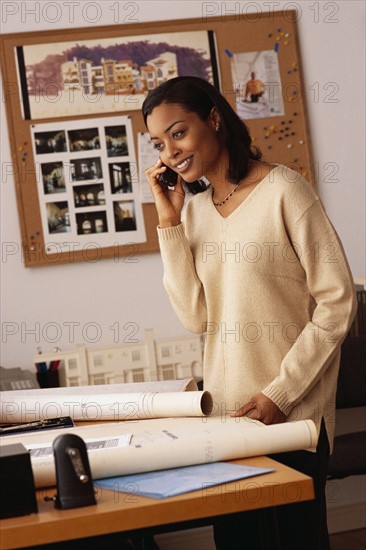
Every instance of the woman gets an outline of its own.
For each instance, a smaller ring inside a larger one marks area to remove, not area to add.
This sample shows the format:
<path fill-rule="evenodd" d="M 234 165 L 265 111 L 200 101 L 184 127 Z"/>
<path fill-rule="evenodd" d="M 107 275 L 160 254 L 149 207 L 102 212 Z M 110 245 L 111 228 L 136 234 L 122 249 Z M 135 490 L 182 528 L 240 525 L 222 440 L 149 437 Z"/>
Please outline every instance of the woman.
<path fill-rule="evenodd" d="M 298 173 L 280 165 L 269 164 L 261 160 L 260 152 L 252 149 L 248 130 L 222 95 L 206 81 L 195 77 L 178 77 L 168 81 L 149 93 L 142 107 L 144 120 L 160 160 L 145 172 L 154 197 L 159 219 L 158 233 L 164 269 L 164 283 L 175 311 L 187 330 L 205 334 L 204 387 L 213 394 L 217 414 L 245 415 L 269 424 L 309 418 L 315 422 L 319 435 L 318 450 L 282 454 L 274 457 L 314 477 L 316 501 L 277 508 L 276 517 L 280 549 L 328 549 L 329 545 L 326 522 L 325 487 L 328 456 L 334 433 L 334 405 L 341 344 L 352 322 L 356 305 L 353 280 L 341 243 L 315 191 Z M 259 513 L 241 514 L 240 521 L 222 519 L 214 525 L 216 548 L 261 548 L 262 531 Z M 176 186 L 168 188 L 158 180 L 170 168 L 178 174 Z M 193 190 L 196 196 L 185 202 L 186 191 Z M 208 187 L 199 181 L 203 176 L 210 182 Z"/>

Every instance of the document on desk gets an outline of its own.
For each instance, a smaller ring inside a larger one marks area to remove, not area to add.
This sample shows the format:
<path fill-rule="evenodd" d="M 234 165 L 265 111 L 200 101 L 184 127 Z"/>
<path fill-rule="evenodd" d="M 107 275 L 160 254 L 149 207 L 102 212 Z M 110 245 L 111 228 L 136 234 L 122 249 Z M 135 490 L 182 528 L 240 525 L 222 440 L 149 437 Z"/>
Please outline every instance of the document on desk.
<path fill-rule="evenodd" d="M 151 418 L 205 416 L 211 414 L 213 407 L 213 400 L 211 394 L 206 391 L 152 391 L 154 382 L 143 385 L 151 391 L 143 391 L 133 384 L 123 385 L 86 386 L 80 387 L 9 391 L 0 392 L 0 423 L 12 423 L 31 422 L 58 417 L 69 416 L 75 421 L 115 421 Z M 189 381 L 183 386 L 182 381 L 178 381 L 181 388 L 189 386 Z M 164 387 L 175 387 L 166 383 Z M 155 387 L 161 387 L 161 383 L 157 383 Z"/>
<path fill-rule="evenodd" d="M 177 495 L 191 491 L 200 490 L 207 495 L 213 486 L 263 474 L 273 472 L 273 469 L 265 468 L 260 468 L 220 462 L 164 470 L 125 476 L 121 476 L 95 481 L 95 486 L 104 489 L 155 498 L 164 498 Z"/>
<path fill-rule="evenodd" d="M 129 445 L 122 448 L 109 448 L 102 451 L 88 452 L 93 480 L 200 464 L 205 464 L 288 451 L 315 449 L 317 442 L 317 432 L 314 424 L 310 419 L 267 426 L 257 421 L 244 417 L 231 417 L 211 416 L 205 417 L 148 419 L 82 426 L 68 429 L 56 430 L 48 433 L 6 437 L 6 443 L 21 442 L 26 447 L 38 443 L 50 443 L 61 433 L 74 433 L 85 439 L 115 437 L 125 434 L 132 434 Z M 55 481 L 54 457 L 31 458 L 34 476 L 37 486 L 53 485 Z"/>
<path fill-rule="evenodd" d="M 132 435 L 130 434 L 125 434 L 121 436 L 98 438 L 89 438 L 85 439 L 87 451 L 106 450 L 113 448 L 121 448 L 129 445 Z M 38 458 L 53 457 L 53 448 L 51 443 L 35 443 L 33 444 L 28 444 L 27 448 L 30 454 L 31 458 Z"/>

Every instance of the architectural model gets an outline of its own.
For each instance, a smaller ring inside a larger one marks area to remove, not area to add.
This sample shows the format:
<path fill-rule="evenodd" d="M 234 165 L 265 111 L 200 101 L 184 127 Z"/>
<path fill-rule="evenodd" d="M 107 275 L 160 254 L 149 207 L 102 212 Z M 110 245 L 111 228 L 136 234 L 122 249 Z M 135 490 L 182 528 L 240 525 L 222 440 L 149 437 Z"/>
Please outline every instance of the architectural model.
<path fill-rule="evenodd" d="M 138 382 L 191 378 L 202 380 L 202 345 L 200 337 L 196 335 L 162 339 L 153 339 L 153 329 L 145 329 L 145 342 L 116 344 L 103 347 L 87 347 L 80 345 L 73 350 L 67 351 L 57 351 L 47 354 L 40 353 L 34 357 L 34 364 L 44 363 L 48 364 L 55 361 L 60 361 L 58 369 L 59 373 L 59 382 L 61 386 L 75 386 Z"/>

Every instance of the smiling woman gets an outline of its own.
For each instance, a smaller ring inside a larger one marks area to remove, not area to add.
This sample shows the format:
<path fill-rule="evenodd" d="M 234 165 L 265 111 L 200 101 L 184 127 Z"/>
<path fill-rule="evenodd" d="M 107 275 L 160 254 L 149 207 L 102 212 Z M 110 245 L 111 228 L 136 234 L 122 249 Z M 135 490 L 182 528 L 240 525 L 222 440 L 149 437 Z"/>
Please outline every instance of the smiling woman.
<path fill-rule="evenodd" d="M 215 127 L 219 124 L 217 112 L 213 108 L 206 120 L 200 119 L 197 114 L 183 110 L 180 105 L 170 105 L 163 103 L 154 110 L 148 118 L 148 125 L 154 147 L 159 151 L 161 160 L 184 178 L 186 182 L 195 181 L 202 173 L 202 162 L 206 162 L 209 171 L 215 172 L 217 166 L 221 159 L 220 158 L 226 151 L 220 150 L 219 141 Z"/>
<path fill-rule="evenodd" d="M 159 151 L 162 162 L 180 174 L 186 183 L 193 183 L 205 173 L 212 185 L 216 173 L 218 186 L 221 178 L 220 168 L 227 164 L 229 184 L 238 184 L 248 171 L 249 159 L 258 160 L 262 154 L 251 146 L 251 140 L 248 129 L 235 113 L 224 97 L 206 81 L 195 77 L 179 77 L 169 80 L 148 94 L 142 108 L 145 123 L 148 127 L 155 148 Z M 187 190 L 194 193 L 200 190 L 205 190 L 206 186 L 197 187 L 189 184 Z"/>
<path fill-rule="evenodd" d="M 317 427 L 319 439 L 317 450 L 287 453 L 275 458 L 313 477 L 316 500 L 276 510 L 281 550 L 327 550 L 329 546 L 326 520 L 325 489 L 328 457 L 333 441 L 335 396 L 341 344 L 349 329 L 355 312 L 355 295 L 353 281 L 341 243 L 314 190 L 301 175 L 280 164 L 272 165 L 261 160 L 260 152 L 252 148 L 248 130 L 221 94 L 209 82 L 193 77 L 179 77 L 168 81 L 148 94 L 142 108 L 145 122 L 160 159 L 145 172 L 154 197 L 159 219 L 158 233 L 164 270 L 164 283 L 175 311 L 187 329 L 205 335 L 204 386 L 213 396 L 217 415 L 249 416 L 266 424 L 272 424 L 302 419 L 312 419 Z M 224 518 L 214 525 L 217 549 L 236 549 L 239 540 L 245 540 L 248 548 L 261 548 L 261 524 L 257 512 L 253 511 L 234 521 Z M 203 175 L 209 182 L 210 186 L 186 202 L 185 193 Z M 170 188 L 160 184 L 159 177 L 169 168 L 178 174 L 176 184 Z M 331 262 L 314 255 L 314 242 L 322 252 L 332 243 L 334 253 Z M 249 326 L 248 332 L 236 329 Z M 265 249 L 269 254 L 257 254 Z"/>

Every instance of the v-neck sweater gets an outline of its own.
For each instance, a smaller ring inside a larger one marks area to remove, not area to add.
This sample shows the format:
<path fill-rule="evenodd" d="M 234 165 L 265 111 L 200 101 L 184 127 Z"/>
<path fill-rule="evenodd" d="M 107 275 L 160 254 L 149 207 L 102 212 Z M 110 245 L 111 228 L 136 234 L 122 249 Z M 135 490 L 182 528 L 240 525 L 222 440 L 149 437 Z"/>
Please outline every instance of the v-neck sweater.
<path fill-rule="evenodd" d="M 310 184 L 298 173 L 282 165 L 277 165 L 227 217 L 222 217 L 213 204 L 211 189 L 194 196 L 186 203 L 181 224 L 167 228 L 157 228 L 164 271 L 164 284 L 175 312 L 187 330 L 204 335 L 203 375 L 205 388 L 213 394 L 215 414 L 225 415 L 239 408 L 260 392 L 269 397 L 287 416 L 287 420 L 312 419 L 319 430 L 323 416 L 331 448 L 334 435 L 336 389 L 340 355 L 340 346 L 348 331 L 356 311 L 355 287 L 349 266 L 340 240 L 326 213 L 319 197 Z"/>

